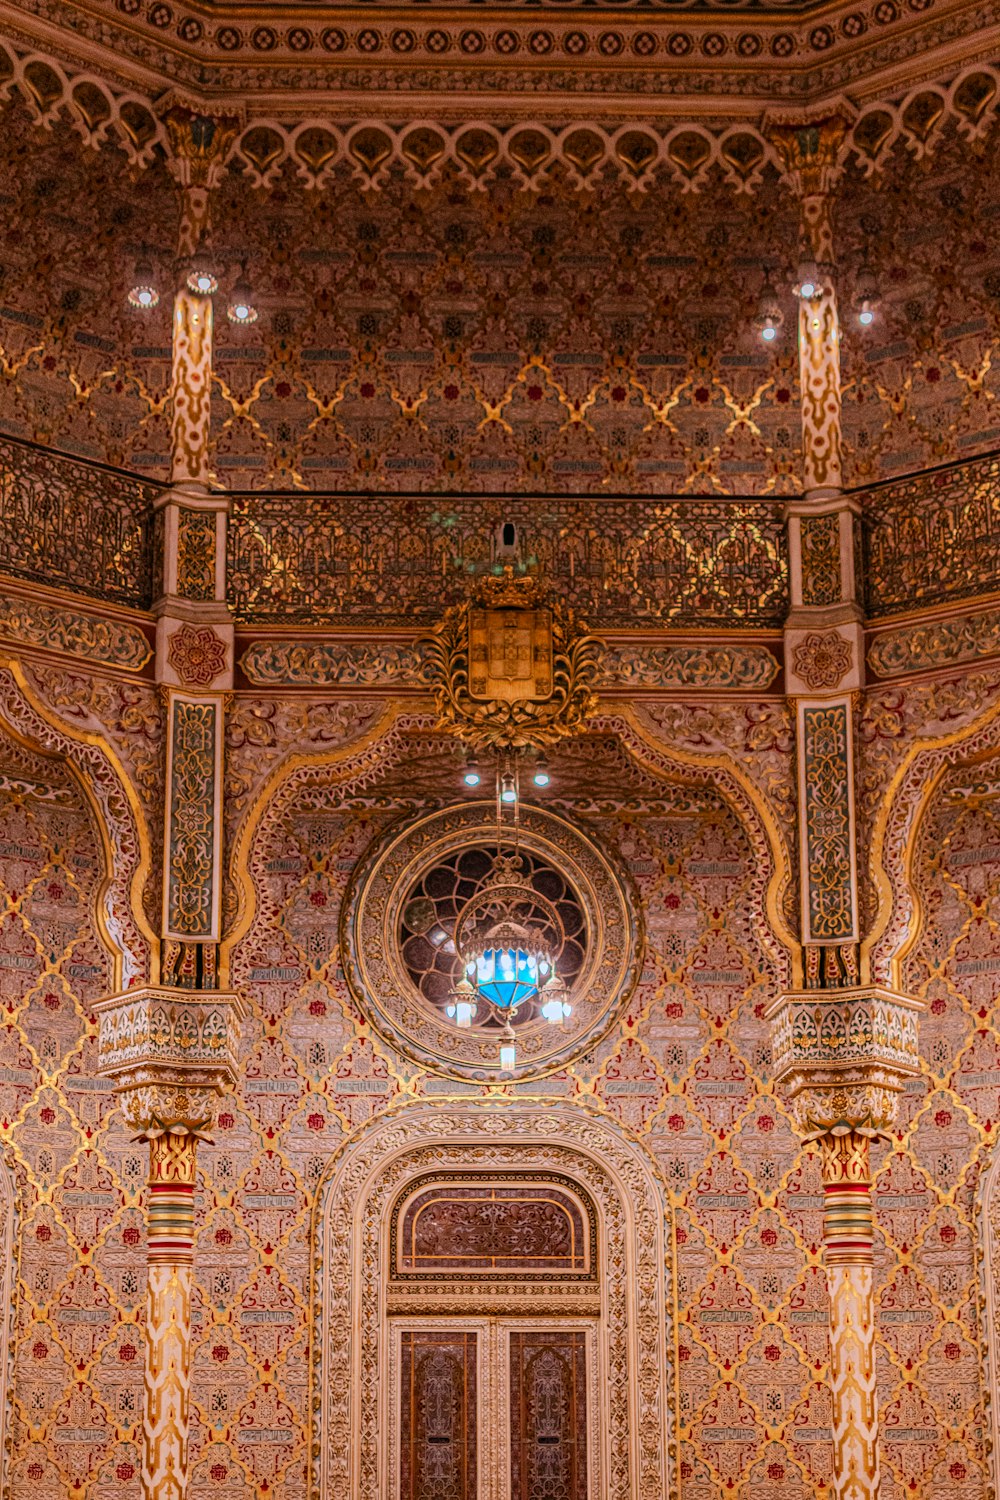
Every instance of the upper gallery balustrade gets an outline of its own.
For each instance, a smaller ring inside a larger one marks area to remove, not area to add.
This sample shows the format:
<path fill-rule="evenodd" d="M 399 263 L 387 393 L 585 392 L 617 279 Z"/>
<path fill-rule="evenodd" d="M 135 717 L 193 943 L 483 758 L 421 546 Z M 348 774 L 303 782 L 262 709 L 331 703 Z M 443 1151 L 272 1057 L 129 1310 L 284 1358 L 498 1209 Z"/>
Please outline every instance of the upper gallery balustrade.
<path fill-rule="evenodd" d="M 437 620 L 444 606 L 465 595 L 469 578 L 493 565 L 506 538 L 518 562 L 539 568 L 592 626 L 780 627 L 789 608 L 784 499 L 714 497 L 354 495 L 284 492 L 232 494 L 229 534 L 229 600 L 238 621 L 249 624 L 298 623 L 414 626 Z M 0 570 L 14 577 L 140 609 L 150 607 L 153 590 L 153 502 L 159 487 L 139 477 L 6 438 L 0 439 Z M 1000 577 L 1000 455 L 987 455 L 857 491 L 863 509 L 865 600 L 870 619 L 997 591 Z"/>

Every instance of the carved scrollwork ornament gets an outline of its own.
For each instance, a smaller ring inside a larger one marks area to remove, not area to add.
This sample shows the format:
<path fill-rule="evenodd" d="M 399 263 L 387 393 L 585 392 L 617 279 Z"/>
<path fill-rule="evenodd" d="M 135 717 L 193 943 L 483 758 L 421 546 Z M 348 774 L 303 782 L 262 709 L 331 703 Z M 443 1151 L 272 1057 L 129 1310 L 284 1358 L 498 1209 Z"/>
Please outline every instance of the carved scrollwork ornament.
<path fill-rule="evenodd" d="M 424 645 L 427 653 L 420 680 L 435 692 L 439 726 L 477 749 L 506 751 L 550 745 L 579 731 L 596 707 L 595 685 L 599 669 L 601 643 L 571 611 L 544 597 L 535 575 L 516 575 L 508 565 L 501 574 L 482 578 L 470 600 L 449 610 Z"/>
<path fill-rule="evenodd" d="M 119 1098 L 125 1123 L 139 1138 L 153 1140 L 168 1134 L 193 1135 L 199 1139 L 208 1140 L 219 1101 L 219 1091 L 209 1088 L 197 1089 L 181 1086 L 151 1084 L 144 1086 L 120 1091 Z"/>

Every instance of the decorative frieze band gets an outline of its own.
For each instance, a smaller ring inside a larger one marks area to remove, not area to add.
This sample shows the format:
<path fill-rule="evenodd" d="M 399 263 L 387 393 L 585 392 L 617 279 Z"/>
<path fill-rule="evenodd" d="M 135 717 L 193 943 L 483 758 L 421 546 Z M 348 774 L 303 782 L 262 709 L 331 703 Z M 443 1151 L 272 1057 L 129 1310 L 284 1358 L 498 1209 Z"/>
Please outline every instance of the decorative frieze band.
<path fill-rule="evenodd" d="M 868 647 L 867 660 L 871 669 L 881 677 L 892 677 L 992 656 L 1000 652 L 1000 611 L 992 609 L 975 615 L 911 625 L 879 634 Z"/>
<path fill-rule="evenodd" d="M 525 6 L 520 18 L 476 16 L 476 24 L 427 18 L 406 26 L 374 14 L 356 22 L 306 24 L 300 17 L 279 28 L 269 19 L 204 22 L 202 11 L 178 14 L 158 0 L 139 0 L 128 13 L 146 12 L 121 49 L 143 66 L 143 76 L 170 67 L 163 88 L 185 81 L 192 100 L 207 86 L 217 100 L 229 84 L 252 99 L 280 87 L 283 99 L 312 96 L 299 121 L 263 103 L 235 135 L 227 157 L 259 184 L 270 184 L 289 163 L 310 186 L 320 187 L 345 164 L 366 184 L 377 188 L 393 168 L 402 168 L 415 185 L 426 186 L 450 166 L 473 188 L 482 188 L 502 169 L 529 188 L 556 164 L 576 183 L 598 180 L 611 168 L 643 189 L 664 169 L 686 190 L 705 186 L 718 172 L 738 192 L 750 191 L 778 158 L 760 123 L 741 110 L 738 121 L 712 127 L 690 105 L 691 94 L 784 100 L 801 109 L 834 104 L 860 66 L 872 69 L 880 62 L 877 37 L 895 70 L 901 60 L 889 37 L 908 12 L 931 9 L 926 0 L 864 0 L 827 18 L 733 16 L 719 10 L 625 19 L 615 11 L 579 18 Z M 0 97 L 25 100 L 44 124 L 66 111 L 83 139 L 93 146 L 112 139 L 139 168 L 172 151 L 169 132 L 151 93 L 97 76 L 84 54 L 90 21 L 101 29 L 93 40 L 107 47 L 107 23 L 80 11 L 74 36 L 82 55 L 77 66 L 37 49 L 43 38 L 23 32 L 29 17 L 20 11 L 0 46 Z M 973 142 L 989 131 L 1000 96 L 1000 70 L 975 58 L 938 82 L 919 81 L 894 95 L 866 102 L 843 145 L 869 173 L 900 143 L 919 157 L 930 155 L 950 120 Z M 565 85 L 559 92 L 562 120 L 519 109 L 499 125 L 494 111 L 467 111 L 463 120 L 427 107 L 426 95 L 474 97 L 486 62 L 493 64 L 487 89 L 538 101 L 532 70 L 562 69 Z M 393 114 L 373 120 L 368 101 L 392 91 L 397 68 L 409 81 Z M 634 107 L 640 94 L 655 100 L 660 126 Z M 610 116 L 595 111 L 592 100 L 596 87 L 613 103 Z M 163 25 L 172 26 L 181 47 L 165 50 Z M 245 68 L 255 63 L 266 68 L 256 90 Z M 981 28 L 968 13 L 969 39 L 981 47 Z M 347 99 L 359 101 L 356 119 L 343 115 Z M 402 124 L 418 99 L 418 125 Z M 336 92 L 330 90 L 332 61 L 338 65 Z M 823 63 L 814 87 L 808 68 Z"/>
<path fill-rule="evenodd" d="M 339 642 L 282 640 L 253 642 L 240 657 L 240 668 L 251 683 L 261 687 L 306 686 L 420 688 L 419 675 L 426 661 L 426 648 L 420 643 Z M 692 688 L 736 690 L 765 690 L 772 686 L 781 668 L 772 650 L 765 646 L 741 643 L 706 646 L 687 644 L 607 644 L 600 655 L 599 690 L 665 691 Z"/>
<path fill-rule="evenodd" d="M 33 599 L 6 593 L 0 596 L 0 635 L 22 646 L 31 646 L 71 655 L 133 671 L 141 670 L 152 657 L 152 648 L 145 634 L 136 625 L 52 606 Z"/>

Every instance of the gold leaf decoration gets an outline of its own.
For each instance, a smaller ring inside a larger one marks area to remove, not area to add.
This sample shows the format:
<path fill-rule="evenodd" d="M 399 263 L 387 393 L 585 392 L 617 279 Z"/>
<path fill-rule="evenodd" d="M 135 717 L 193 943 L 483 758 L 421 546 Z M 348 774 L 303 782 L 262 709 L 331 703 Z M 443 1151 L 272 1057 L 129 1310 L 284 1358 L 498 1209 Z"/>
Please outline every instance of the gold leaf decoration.
<path fill-rule="evenodd" d="M 510 565 L 502 573 L 481 579 L 471 599 L 449 610 L 426 642 L 426 659 L 420 679 L 435 692 L 440 727 L 481 749 L 508 750 L 548 745 L 579 731 L 596 706 L 595 684 L 599 670 L 601 643 L 571 611 L 542 599 L 540 583 L 534 575 L 515 575 Z"/>

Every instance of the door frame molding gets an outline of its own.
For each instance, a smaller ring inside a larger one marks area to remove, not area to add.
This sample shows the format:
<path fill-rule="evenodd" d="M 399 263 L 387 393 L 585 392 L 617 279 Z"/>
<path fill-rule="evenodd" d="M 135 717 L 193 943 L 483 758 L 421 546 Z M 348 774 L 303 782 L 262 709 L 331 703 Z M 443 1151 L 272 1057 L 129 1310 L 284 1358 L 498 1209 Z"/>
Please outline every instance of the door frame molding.
<path fill-rule="evenodd" d="M 311 1413 L 314 1420 L 310 1500 L 390 1500 L 385 1438 L 390 1421 L 385 1352 L 388 1338 L 389 1236 L 387 1230 L 393 1203 L 415 1177 L 432 1171 L 551 1171 L 577 1180 L 595 1203 L 599 1225 L 600 1303 L 598 1329 L 601 1367 L 607 1372 L 607 1398 L 595 1397 L 593 1415 L 600 1441 L 603 1500 L 662 1500 L 676 1493 L 672 1354 L 666 1202 L 652 1157 L 624 1129 L 576 1104 L 548 1100 L 542 1103 L 408 1103 L 367 1124 L 331 1159 L 318 1190 L 312 1225 Z M 507 1284 L 498 1280 L 496 1312 L 504 1313 Z"/>

